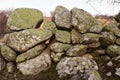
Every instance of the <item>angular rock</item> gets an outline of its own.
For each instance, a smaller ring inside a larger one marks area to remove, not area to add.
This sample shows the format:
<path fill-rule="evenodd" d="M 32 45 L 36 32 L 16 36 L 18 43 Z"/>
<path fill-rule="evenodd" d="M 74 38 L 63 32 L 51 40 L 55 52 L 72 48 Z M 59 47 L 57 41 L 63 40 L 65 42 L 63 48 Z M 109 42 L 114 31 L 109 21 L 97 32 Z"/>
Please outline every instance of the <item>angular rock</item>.
<path fill-rule="evenodd" d="M 68 9 L 62 6 L 57 6 L 55 10 L 54 17 L 54 22 L 56 23 L 57 27 L 59 27 L 69 29 L 71 28 L 71 14 Z"/>
<path fill-rule="evenodd" d="M 1 48 L 1 54 L 4 58 L 5 59 L 8 61 L 15 61 L 17 56 L 16 52 L 7 46 L 6 45 L 2 45 Z"/>
<path fill-rule="evenodd" d="M 73 29 L 72 28 L 71 35 L 72 44 L 82 43 L 83 39 L 83 35 L 78 32 L 77 30 Z"/>
<path fill-rule="evenodd" d="M 56 62 L 60 61 L 61 58 L 64 53 L 65 55 L 65 52 L 56 52 L 58 53 L 54 52 L 51 52 L 51 57 L 54 62 Z"/>
<path fill-rule="evenodd" d="M 6 63 L 0 55 L 0 71 L 1 71 L 5 68 L 6 64 Z"/>
<path fill-rule="evenodd" d="M 116 36 L 111 32 L 103 32 L 102 31 L 101 36 L 99 39 L 102 47 L 106 48 L 109 44 L 110 45 L 114 44 L 116 40 Z"/>
<path fill-rule="evenodd" d="M 82 9 L 74 8 L 71 10 L 72 16 L 72 24 L 74 27 L 75 28 L 81 33 L 86 33 L 91 27 L 96 25 L 97 23 L 94 17 L 90 14 Z"/>
<path fill-rule="evenodd" d="M 9 29 L 12 30 L 20 30 L 24 29 L 35 28 L 38 24 L 39 23 L 43 20 L 43 15 L 41 11 L 36 9 L 28 8 L 19 8 L 17 9 L 11 13 L 8 19 L 7 24 Z"/>
<path fill-rule="evenodd" d="M 116 39 L 116 42 L 115 43 L 120 46 L 120 38 Z"/>
<path fill-rule="evenodd" d="M 35 75 L 43 71 L 44 71 L 48 70 L 51 66 L 51 60 L 50 55 L 50 51 L 48 48 L 46 49 L 38 56 L 34 58 L 21 63 L 19 63 L 17 64 L 17 68 L 21 71 L 23 75 Z"/>
<path fill-rule="evenodd" d="M 14 63 L 10 62 L 8 62 L 6 66 L 7 66 L 7 70 L 9 73 L 13 73 L 15 71 L 15 67 Z"/>
<path fill-rule="evenodd" d="M 53 43 L 50 47 L 50 49 L 54 51 L 55 52 L 63 52 L 68 50 L 71 46 L 70 44 L 66 44 L 58 42 Z"/>
<path fill-rule="evenodd" d="M 92 26 L 89 31 L 89 32 L 98 33 L 99 33 L 103 30 L 104 26 L 103 26 L 99 24 L 99 25 Z"/>
<path fill-rule="evenodd" d="M 56 27 L 55 23 L 52 21 L 44 21 L 40 27 L 40 29 L 43 29 L 52 31 L 52 33 L 55 33 L 57 28 Z"/>
<path fill-rule="evenodd" d="M 72 46 L 67 50 L 66 55 L 71 56 L 77 56 L 75 57 L 80 56 L 81 56 L 85 54 L 87 51 L 87 47 L 88 46 L 79 44 L 77 45 Z"/>
<path fill-rule="evenodd" d="M 101 35 L 93 33 L 87 33 L 83 34 L 83 44 L 88 45 L 89 48 L 96 48 L 100 46 L 99 38 Z"/>
<path fill-rule="evenodd" d="M 62 59 L 61 60 L 57 65 L 56 69 L 60 78 L 66 77 L 69 76 L 74 75 L 78 73 L 80 73 L 80 76 L 84 76 L 82 77 L 85 78 L 80 80 L 84 80 L 84 79 L 87 80 L 90 75 L 93 71 L 98 69 L 97 65 L 94 60 L 84 57 L 66 57 Z"/>
<path fill-rule="evenodd" d="M 115 16 L 115 20 L 119 23 L 120 23 L 120 12 Z"/>
<path fill-rule="evenodd" d="M 107 50 L 107 54 L 111 56 L 112 57 L 114 57 L 120 55 L 120 46 L 116 45 L 112 45 L 108 46 Z"/>
<path fill-rule="evenodd" d="M 118 28 L 118 24 L 114 23 L 115 24 L 110 24 L 105 26 L 103 30 L 106 31 L 112 32 L 113 33 L 118 37 L 120 37 L 120 29 Z"/>
<path fill-rule="evenodd" d="M 55 35 L 55 39 L 60 42 L 65 43 L 70 43 L 71 41 L 70 36 L 70 32 L 67 31 L 57 30 Z"/>
<path fill-rule="evenodd" d="M 24 53 L 21 54 L 17 56 L 16 61 L 17 62 L 22 62 L 33 58 L 39 55 L 40 55 L 40 54 L 44 49 L 46 46 L 45 44 L 41 44 L 29 50 Z"/>
<path fill-rule="evenodd" d="M 8 34 L 5 36 L 5 40 L 8 46 L 9 46 L 15 50 L 19 52 L 24 52 L 28 50 L 30 48 L 36 45 L 37 44 L 49 39 L 52 35 L 52 32 L 50 30 L 46 30 L 32 29 L 27 29 L 29 30 L 24 30 L 19 32 L 15 32 L 10 34 Z"/>

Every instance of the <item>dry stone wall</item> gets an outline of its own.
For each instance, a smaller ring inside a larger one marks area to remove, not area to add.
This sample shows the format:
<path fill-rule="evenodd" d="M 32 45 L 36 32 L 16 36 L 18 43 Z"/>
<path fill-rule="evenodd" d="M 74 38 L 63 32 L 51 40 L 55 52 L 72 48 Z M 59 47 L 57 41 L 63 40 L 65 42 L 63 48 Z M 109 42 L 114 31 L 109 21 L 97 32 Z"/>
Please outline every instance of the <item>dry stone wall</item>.
<path fill-rule="evenodd" d="M 0 80 L 119 80 L 120 78 L 120 39 L 119 18 L 120 20 L 119 13 L 115 18 L 117 22 L 111 24 L 105 25 L 104 26 L 99 22 L 89 13 L 82 9 L 76 8 L 71 9 L 70 11 L 66 8 L 62 6 L 58 6 L 55 8 L 54 15 L 49 19 L 43 19 L 43 15 L 41 11 L 36 9 L 28 8 L 19 8 L 13 11 L 8 18 L 7 23 L 6 34 L 4 38 L 3 42 L 0 42 Z"/>

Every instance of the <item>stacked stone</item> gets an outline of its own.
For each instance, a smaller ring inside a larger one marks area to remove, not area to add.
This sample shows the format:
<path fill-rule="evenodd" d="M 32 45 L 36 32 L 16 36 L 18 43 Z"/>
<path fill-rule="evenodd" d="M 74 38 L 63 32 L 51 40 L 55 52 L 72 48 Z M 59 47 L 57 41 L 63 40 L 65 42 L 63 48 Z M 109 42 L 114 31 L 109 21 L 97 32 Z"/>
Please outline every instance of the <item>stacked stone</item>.
<path fill-rule="evenodd" d="M 120 55 L 120 30 L 117 23 L 110 25 L 104 26 L 100 25 L 92 15 L 82 9 L 74 8 L 70 11 L 64 7 L 62 6 L 57 6 L 55 10 L 54 16 L 53 16 L 51 21 L 51 19 L 43 19 L 43 15 L 41 11 L 36 9 L 26 8 L 19 8 L 14 11 L 13 12 L 9 17 L 7 23 L 7 30 L 9 33 L 5 35 L 3 44 L 1 42 L 0 49 L 0 55 L 1 53 L 0 60 L 0 70 L 2 70 L 6 67 L 9 73 L 14 73 L 14 68 L 16 68 L 24 75 L 36 75 L 43 72 L 43 71 L 48 72 L 54 62 L 56 67 L 55 69 L 60 79 L 64 80 L 102 80 L 102 79 L 98 72 L 98 68 L 97 64 L 103 63 L 109 60 L 113 60 L 110 58 L 116 57 Z M 95 58 L 96 62 L 93 60 Z M 118 76 L 120 76 L 117 71 Z M 118 71 L 118 66 L 117 69 Z"/>

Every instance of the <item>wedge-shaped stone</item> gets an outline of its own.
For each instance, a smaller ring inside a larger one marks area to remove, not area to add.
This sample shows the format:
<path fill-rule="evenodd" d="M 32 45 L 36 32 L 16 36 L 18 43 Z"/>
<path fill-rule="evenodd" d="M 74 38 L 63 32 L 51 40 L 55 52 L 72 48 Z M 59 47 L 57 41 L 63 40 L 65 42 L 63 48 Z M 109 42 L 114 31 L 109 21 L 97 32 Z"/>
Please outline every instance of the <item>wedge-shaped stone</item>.
<path fill-rule="evenodd" d="M 24 53 L 21 54 L 17 56 L 16 61 L 17 62 L 22 62 L 26 60 L 28 60 L 37 56 L 42 52 L 46 45 L 44 44 L 40 44 L 42 45 L 39 45 L 29 50 Z"/>
<path fill-rule="evenodd" d="M 32 29 L 27 29 L 29 30 L 24 30 L 19 32 L 15 32 L 10 34 L 8 34 L 5 36 L 5 40 L 8 46 L 9 46 L 15 50 L 19 52 L 23 52 L 28 50 L 30 48 L 36 45 L 37 44 L 49 39 L 52 35 L 52 32 L 50 30 L 46 30 Z"/>

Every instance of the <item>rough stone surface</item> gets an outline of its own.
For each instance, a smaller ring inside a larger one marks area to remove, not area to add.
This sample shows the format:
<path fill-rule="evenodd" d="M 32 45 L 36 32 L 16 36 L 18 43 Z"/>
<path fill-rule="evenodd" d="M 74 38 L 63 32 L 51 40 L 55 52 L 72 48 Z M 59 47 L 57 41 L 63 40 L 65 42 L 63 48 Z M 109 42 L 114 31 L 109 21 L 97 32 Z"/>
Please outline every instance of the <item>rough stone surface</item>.
<path fill-rule="evenodd" d="M 10 73 L 13 73 L 15 70 L 15 66 L 13 62 L 8 62 L 6 66 L 7 67 L 7 71 Z"/>
<path fill-rule="evenodd" d="M 53 50 L 55 52 L 63 52 L 68 50 L 71 46 L 70 44 L 66 44 L 58 42 L 53 43 L 50 47 L 52 51 Z"/>
<path fill-rule="evenodd" d="M 51 57 L 54 62 L 56 62 L 60 61 L 60 60 L 63 54 L 64 56 L 65 52 L 51 52 Z"/>
<path fill-rule="evenodd" d="M 0 71 L 4 69 L 6 65 L 6 63 L 0 55 Z"/>
<path fill-rule="evenodd" d="M 120 37 L 120 29 L 118 28 L 118 24 L 114 23 L 115 24 L 110 24 L 105 26 L 103 30 L 105 31 L 109 31 L 113 33 L 118 37 Z"/>
<path fill-rule="evenodd" d="M 116 39 L 115 35 L 111 32 L 102 32 L 101 35 L 102 35 L 99 39 L 101 43 L 101 47 L 102 46 L 105 48 L 109 45 L 115 44 L 113 43 L 117 40 Z"/>
<path fill-rule="evenodd" d="M 77 44 L 82 43 L 83 39 L 83 35 L 78 32 L 77 30 L 73 29 L 72 28 L 71 35 L 72 44 Z"/>
<path fill-rule="evenodd" d="M 101 35 L 93 33 L 87 33 L 83 34 L 83 44 L 88 45 L 89 48 L 96 48 L 100 46 L 99 38 Z"/>
<path fill-rule="evenodd" d="M 19 63 L 17 64 L 17 68 L 25 75 L 35 75 L 43 71 L 45 71 L 49 69 L 51 65 L 50 51 L 49 49 L 45 49 L 40 55 L 34 58 L 21 63 Z"/>
<path fill-rule="evenodd" d="M 98 33 L 99 33 L 103 30 L 104 26 L 103 26 L 99 24 L 99 25 L 92 26 L 89 31 L 89 32 Z"/>
<path fill-rule="evenodd" d="M 53 34 L 54 33 L 56 32 L 56 26 L 54 22 L 52 21 L 44 21 L 40 27 L 40 29 L 51 30 Z"/>
<path fill-rule="evenodd" d="M 71 41 L 70 36 L 70 32 L 61 30 L 57 30 L 55 36 L 56 40 L 63 43 L 70 43 Z"/>
<path fill-rule="evenodd" d="M 67 50 L 66 55 L 71 56 L 81 56 L 85 54 L 86 52 L 87 54 L 87 46 L 85 45 L 75 45 L 71 47 Z"/>
<path fill-rule="evenodd" d="M 44 30 L 34 29 L 27 29 L 29 30 L 24 30 L 19 32 L 15 32 L 10 34 L 8 34 L 5 36 L 5 40 L 8 46 L 9 46 L 15 50 L 19 52 L 23 52 L 36 45 L 37 44 L 49 39 L 52 35 L 52 32 L 48 30 Z"/>
<path fill-rule="evenodd" d="M 43 19 L 43 15 L 41 11 L 36 9 L 28 8 L 19 8 L 17 9 L 11 13 L 7 21 L 8 28 L 11 30 L 20 30 L 24 29 L 35 28 L 39 22 L 41 22 Z"/>
<path fill-rule="evenodd" d="M 115 45 L 112 45 L 108 46 L 107 50 L 107 54 L 111 56 L 112 57 L 114 57 L 120 55 L 120 46 Z"/>
<path fill-rule="evenodd" d="M 71 12 L 70 14 L 69 10 L 62 6 L 57 6 L 55 10 L 54 17 L 54 22 L 56 23 L 57 27 L 65 28 L 70 29 L 71 27 Z"/>
<path fill-rule="evenodd" d="M 8 61 L 15 61 L 16 60 L 16 56 L 17 56 L 16 52 L 7 46 L 6 45 L 2 45 L 1 48 L 1 55 Z"/>
<path fill-rule="evenodd" d="M 71 77 L 70 80 L 98 80 L 102 80 L 102 79 L 99 73 L 97 72 L 99 71 L 94 70 L 90 75 L 88 78 L 89 79 L 85 79 L 84 77 L 84 73 L 81 73 L 79 72 Z"/>
<path fill-rule="evenodd" d="M 84 57 L 70 57 L 72 58 L 68 57 L 66 57 L 62 59 L 61 60 L 57 65 L 56 69 L 60 78 L 61 78 L 71 75 L 77 74 L 77 72 L 81 73 L 81 76 L 83 72 L 84 74 L 84 79 L 87 79 L 93 71 L 98 69 L 97 65 L 94 61 L 94 60 Z"/>
<path fill-rule="evenodd" d="M 28 60 L 37 56 L 43 51 L 46 46 L 45 44 L 41 44 L 37 46 L 36 46 L 33 48 L 29 50 L 24 53 L 21 54 L 17 56 L 16 61 L 17 62 L 22 62 Z"/>
<path fill-rule="evenodd" d="M 81 9 L 75 8 L 74 7 L 71 11 L 72 15 L 72 24 L 74 27 L 75 28 L 81 33 L 84 33 L 88 31 L 91 27 L 96 25 L 97 24 L 95 19 L 96 18 L 92 17 L 92 15 L 85 11 Z"/>

